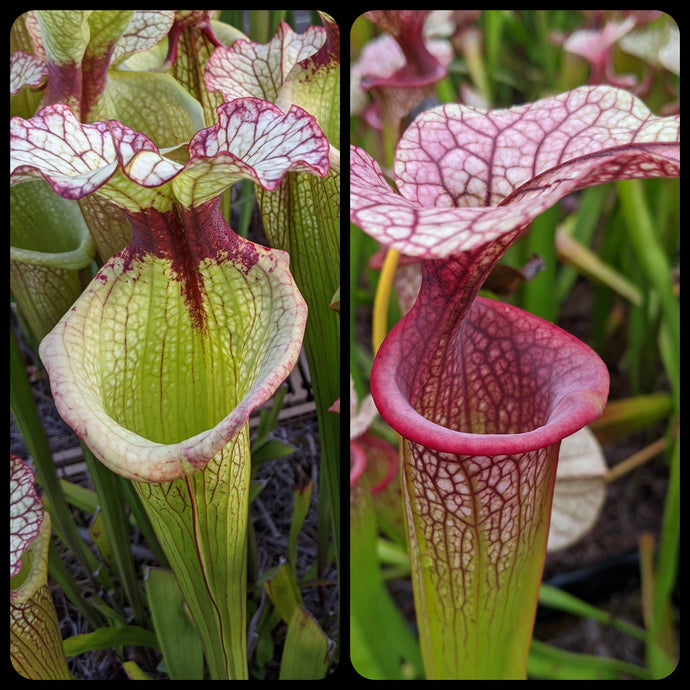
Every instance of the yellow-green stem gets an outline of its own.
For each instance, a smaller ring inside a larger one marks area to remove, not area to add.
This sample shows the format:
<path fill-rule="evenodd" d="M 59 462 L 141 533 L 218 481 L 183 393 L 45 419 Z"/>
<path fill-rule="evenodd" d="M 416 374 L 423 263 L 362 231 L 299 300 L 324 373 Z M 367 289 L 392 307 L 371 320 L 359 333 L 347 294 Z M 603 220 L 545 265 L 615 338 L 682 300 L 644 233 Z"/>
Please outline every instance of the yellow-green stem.
<path fill-rule="evenodd" d="M 388 331 L 388 307 L 390 300 L 395 273 L 400 258 L 400 254 L 397 250 L 389 249 L 386 255 L 377 286 L 374 303 L 372 330 L 372 342 L 374 354 L 377 352 Z"/>
<path fill-rule="evenodd" d="M 248 678 L 246 635 L 246 584 L 250 465 L 250 451 L 247 425 L 202 471 L 179 480 L 162 484 L 136 483 L 136 488 L 173 570 L 202 640 L 211 678 L 215 680 L 228 679 L 239 680 Z"/>
<path fill-rule="evenodd" d="M 419 627 L 420 645 L 427 679 L 494 679 L 524 679 L 546 547 L 559 444 L 522 455 L 497 458 L 476 458 L 441 454 L 435 457 L 403 440 L 403 490 L 417 622 Z M 501 462 L 511 465 L 517 482 L 499 501 L 486 506 L 481 499 L 482 485 L 491 481 L 492 473 Z M 457 486 L 454 492 L 445 497 L 443 489 L 424 475 L 424 467 L 430 476 L 437 472 L 444 477 L 452 477 Z"/>

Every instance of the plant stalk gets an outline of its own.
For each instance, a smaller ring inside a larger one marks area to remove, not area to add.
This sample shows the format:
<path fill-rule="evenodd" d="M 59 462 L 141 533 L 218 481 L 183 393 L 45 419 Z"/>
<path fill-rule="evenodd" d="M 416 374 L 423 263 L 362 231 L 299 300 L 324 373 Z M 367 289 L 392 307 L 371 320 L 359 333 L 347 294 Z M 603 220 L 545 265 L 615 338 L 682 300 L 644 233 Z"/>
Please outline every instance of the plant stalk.
<path fill-rule="evenodd" d="M 249 429 L 247 425 L 204 469 L 185 478 L 165 483 L 133 483 L 174 572 L 203 644 L 210 675 L 213 680 L 248 680 L 246 607 L 247 539 L 249 503 L 250 463 Z"/>
<path fill-rule="evenodd" d="M 422 653 L 427 679 L 524 679 L 546 547 L 559 444 L 518 456 L 508 456 L 498 459 L 442 455 L 439 475 L 455 482 L 455 490 L 445 495 L 441 487 L 451 481 L 433 482 L 424 476 L 424 467 L 429 467 L 428 452 L 405 440 L 403 446 L 404 473 L 402 485 L 410 550 L 415 601 Z M 502 495 L 501 507 L 482 498 L 495 480 L 497 462 L 516 484 Z M 467 497 L 462 512 L 458 510 L 458 495 Z"/>

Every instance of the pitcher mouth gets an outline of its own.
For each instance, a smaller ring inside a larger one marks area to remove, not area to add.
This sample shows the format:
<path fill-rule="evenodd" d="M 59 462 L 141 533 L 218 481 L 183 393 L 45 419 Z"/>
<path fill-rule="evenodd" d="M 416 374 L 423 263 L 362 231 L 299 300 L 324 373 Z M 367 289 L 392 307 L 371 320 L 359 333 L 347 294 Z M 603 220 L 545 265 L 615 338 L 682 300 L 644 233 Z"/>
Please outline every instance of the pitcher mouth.
<path fill-rule="evenodd" d="M 543 413 L 535 414 L 533 421 L 525 430 L 505 433 L 482 433 L 454 429 L 429 419 L 417 410 L 408 397 L 406 384 L 399 375 L 399 364 L 404 355 L 405 318 L 393 328 L 377 353 L 371 376 L 371 390 L 374 401 L 383 419 L 407 441 L 438 451 L 457 455 L 490 456 L 509 455 L 531 451 L 551 445 L 570 435 L 600 416 L 607 399 L 609 383 L 608 372 L 603 362 L 588 346 L 558 327 L 518 308 L 478 296 L 466 318 L 470 319 L 491 310 L 500 309 L 506 323 L 521 322 L 521 334 L 529 335 L 539 332 L 541 336 L 539 347 L 543 348 L 544 335 L 548 335 L 549 347 L 561 353 L 566 352 L 572 363 L 572 370 L 555 371 L 547 368 L 548 374 L 536 379 L 536 388 L 543 392 L 547 402 Z"/>
<path fill-rule="evenodd" d="M 72 309 L 42 341 L 39 352 L 49 374 L 58 412 L 83 440 L 97 458 L 117 474 L 136 481 L 153 482 L 171 481 L 199 471 L 241 432 L 253 410 L 268 400 L 292 369 L 299 355 L 306 321 L 306 305 L 289 275 L 285 260 L 266 266 L 266 273 L 273 269 L 271 297 L 284 300 L 283 311 L 265 310 L 261 329 L 245 330 L 234 352 L 230 350 L 229 321 L 220 323 L 217 339 L 194 330 L 190 322 L 175 347 L 189 357 L 195 352 L 196 367 L 224 362 L 220 369 L 203 369 L 206 378 L 196 392 L 193 366 L 174 349 L 170 350 L 169 372 L 164 372 L 165 341 L 156 335 L 149 340 L 148 360 L 152 366 L 132 377 L 127 362 L 142 362 L 142 345 L 137 350 L 139 358 L 127 359 L 129 341 L 121 323 L 104 317 L 107 299 L 112 297 L 114 309 L 121 303 L 113 297 L 115 285 L 122 280 L 128 290 L 123 293 L 131 307 L 132 286 L 142 284 L 122 272 L 123 257 L 115 256 L 102 268 L 101 279 L 92 281 Z M 185 312 L 179 296 L 161 296 L 162 314 L 171 303 L 181 315 Z M 203 397 L 209 383 L 229 390 L 223 394 Z M 131 389 L 149 385 L 132 403 Z M 142 316 L 137 323 L 129 323 L 133 330 L 149 326 Z M 184 379 L 175 375 L 181 365 L 187 367 Z M 205 351 L 213 339 L 213 357 Z M 276 281 L 282 275 L 283 283 L 279 294 Z M 112 387 L 105 379 L 114 379 L 118 386 Z M 195 403 L 199 409 L 196 417 L 192 414 Z M 152 386 L 156 395 L 146 397 Z M 256 320 L 252 311 L 246 319 Z M 160 424 L 148 424 L 154 417 Z M 243 324 L 239 315 L 235 326 Z M 110 349 L 102 350 L 104 342 Z"/>

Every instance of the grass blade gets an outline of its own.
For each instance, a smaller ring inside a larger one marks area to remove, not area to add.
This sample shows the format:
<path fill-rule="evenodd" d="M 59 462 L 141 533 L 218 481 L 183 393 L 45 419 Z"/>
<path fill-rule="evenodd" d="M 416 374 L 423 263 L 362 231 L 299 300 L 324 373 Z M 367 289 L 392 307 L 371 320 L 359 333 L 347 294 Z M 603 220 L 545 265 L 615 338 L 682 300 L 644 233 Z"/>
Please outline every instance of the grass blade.
<path fill-rule="evenodd" d="M 146 576 L 146 589 L 149 606 L 168 674 L 171 680 L 201 680 L 204 676 L 204 658 L 202 645 L 196 628 L 185 611 L 185 604 L 174 575 L 171 571 L 155 568 L 148 568 Z"/>

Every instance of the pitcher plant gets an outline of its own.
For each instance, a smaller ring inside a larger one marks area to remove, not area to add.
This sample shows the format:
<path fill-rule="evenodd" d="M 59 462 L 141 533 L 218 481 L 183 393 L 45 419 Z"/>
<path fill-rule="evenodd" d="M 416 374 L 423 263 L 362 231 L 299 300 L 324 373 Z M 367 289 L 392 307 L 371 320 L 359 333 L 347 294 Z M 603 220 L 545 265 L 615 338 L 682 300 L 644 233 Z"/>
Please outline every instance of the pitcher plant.
<path fill-rule="evenodd" d="M 476 295 L 507 248 L 528 231 L 531 221 L 569 193 L 614 179 L 679 176 L 679 117 L 657 117 L 629 92 L 608 86 L 589 86 L 507 109 L 489 110 L 454 104 L 435 107 L 418 116 L 403 133 L 395 151 L 393 188 L 374 159 L 359 147 L 351 146 L 351 221 L 388 248 L 391 256 L 416 257 L 422 264 L 422 282 L 415 304 L 382 341 L 371 371 L 371 394 L 382 417 L 401 437 L 401 477 L 416 613 L 425 672 L 428 679 L 524 678 L 549 528 L 550 513 L 560 442 L 600 415 L 607 401 L 609 379 L 606 366 L 589 347 L 550 323 L 504 303 Z"/>
<path fill-rule="evenodd" d="M 247 97 L 219 106 L 217 125 L 199 131 L 190 142 L 186 164 L 165 157 L 148 137 L 113 120 L 82 125 L 66 105 L 48 106 L 32 118 L 11 120 L 12 184 L 44 178 L 59 195 L 72 200 L 95 194 L 120 207 L 132 224 L 132 243 L 105 263 L 76 303 L 42 342 L 40 349 L 58 410 L 100 461 L 117 473 L 133 480 L 180 584 L 204 644 L 211 675 L 215 678 L 246 678 L 246 538 L 250 468 L 248 414 L 270 397 L 296 364 L 308 311 L 288 269 L 288 254 L 243 240 L 230 229 L 220 210 L 220 195 L 230 184 L 247 177 L 268 188 L 275 188 L 287 171 L 300 170 L 325 177 L 329 169 L 327 140 L 312 117 L 296 106 L 285 113 L 265 101 Z"/>
<path fill-rule="evenodd" d="M 335 551 L 339 555 L 340 531 L 339 459 L 340 453 L 340 419 L 327 411 L 340 394 L 340 370 L 339 361 L 340 325 L 338 315 L 331 307 L 331 302 L 339 288 L 340 256 L 340 31 L 332 16 L 319 12 L 323 26 L 311 26 L 299 34 L 283 21 L 274 35 L 266 44 L 238 39 L 228 46 L 219 46 L 208 61 L 205 72 L 205 85 L 212 94 L 220 94 L 225 101 L 250 96 L 264 99 L 285 110 L 294 104 L 312 114 L 329 141 L 330 170 L 324 178 L 301 173 L 287 176 L 274 191 L 254 185 L 269 245 L 289 252 L 291 259 L 291 270 L 309 308 L 305 337 L 305 350 L 311 374 L 318 419 L 321 450 L 321 474 L 324 499 L 320 506 L 327 511 L 325 528 L 330 524 Z"/>
<path fill-rule="evenodd" d="M 45 512 L 43 505 L 34 485 L 34 476 L 28 465 L 18 457 L 11 455 L 10 461 L 10 653 L 13 665 L 24 677 L 34 680 L 70 680 L 56 611 L 49 589 L 47 573 L 48 549 L 51 536 L 51 523 L 49 514 Z"/>

